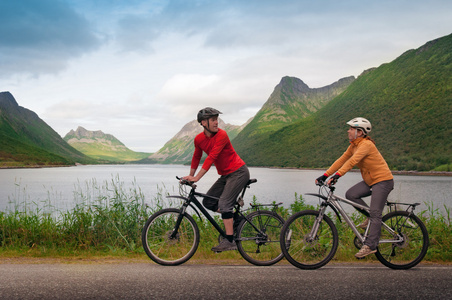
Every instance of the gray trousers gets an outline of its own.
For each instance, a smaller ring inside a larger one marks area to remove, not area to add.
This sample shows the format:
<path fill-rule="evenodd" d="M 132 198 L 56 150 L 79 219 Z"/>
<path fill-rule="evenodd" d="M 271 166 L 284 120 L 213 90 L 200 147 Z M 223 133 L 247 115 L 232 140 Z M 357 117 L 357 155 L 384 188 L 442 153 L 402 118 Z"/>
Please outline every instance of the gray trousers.
<path fill-rule="evenodd" d="M 237 200 L 238 196 L 249 180 L 250 176 L 249 171 L 246 165 L 243 165 L 242 167 L 230 174 L 221 176 L 212 186 L 207 193 L 207 195 L 212 196 L 219 198 L 219 201 L 211 198 L 203 198 L 203 205 L 207 208 L 211 210 L 216 212 L 219 210 L 222 215 L 226 213 L 230 213 L 232 218 L 233 207 Z"/>
<path fill-rule="evenodd" d="M 394 180 L 389 180 L 377 183 L 372 186 L 367 185 L 364 181 L 360 182 L 349 189 L 346 193 L 346 198 L 359 204 L 366 206 L 369 206 L 360 198 L 372 195 L 371 196 L 370 207 L 370 226 L 367 238 L 365 240 L 363 244 L 369 246 L 373 250 L 377 248 L 381 232 L 381 228 L 382 212 L 386 203 L 389 194 L 394 188 Z"/>

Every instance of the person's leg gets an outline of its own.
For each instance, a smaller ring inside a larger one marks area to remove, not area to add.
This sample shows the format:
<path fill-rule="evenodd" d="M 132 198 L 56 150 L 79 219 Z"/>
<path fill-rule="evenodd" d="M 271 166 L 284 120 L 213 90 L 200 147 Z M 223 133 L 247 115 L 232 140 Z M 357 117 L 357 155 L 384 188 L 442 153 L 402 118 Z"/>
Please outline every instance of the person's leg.
<path fill-rule="evenodd" d="M 234 172 L 226 176 L 226 183 L 218 204 L 220 213 L 221 212 L 227 238 L 226 240 L 221 242 L 217 247 L 212 248 L 213 251 L 218 252 L 229 250 L 236 250 L 235 242 L 233 240 L 233 208 L 238 196 L 249 180 L 250 177 L 248 168 L 246 166 L 242 166 L 241 168 Z"/>
<path fill-rule="evenodd" d="M 368 206 L 362 199 L 362 197 L 366 197 L 371 195 L 371 189 L 369 185 L 368 185 L 363 181 L 360 182 L 353 186 L 348 190 L 347 191 L 345 196 L 347 199 L 364 206 Z"/>
<path fill-rule="evenodd" d="M 220 212 L 227 215 L 231 214 L 232 219 L 233 207 L 237 200 L 238 196 L 245 186 L 249 180 L 250 176 L 249 171 L 246 165 L 245 165 L 240 168 L 234 172 L 226 176 L 226 182 L 218 204 Z"/>
<path fill-rule="evenodd" d="M 367 245 L 370 249 L 374 250 L 377 248 L 381 232 L 381 228 L 382 212 L 386 203 L 389 193 L 393 190 L 394 184 L 393 180 L 386 181 L 380 182 L 372 186 L 372 193 L 370 207 L 370 226 L 368 236 L 363 244 Z"/>
<path fill-rule="evenodd" d="M 212 186 L 208 191 L 206 194 L 213 197 L 220 198 L 221 194 L 222 194 L 225 187 L 226 181 L 226 180 L 225 176 L 221 176 Z M 202 202 L 203 204 L 206 208 L 215 212 L 219 212 L 219 208 L 218 206 L 219 200 L 206 197 L 205 197 Z"/>
<path fill-rule="evenodd" d="M 368 205 L 363 201 L 362 197 L 367 197 L 371 195 L 371 189 L 363 180 L 350 188 L 346 193 L 346 198 L 358 204 L 368 207 Z M 356 226 L 363 229 L 367 228 L 368 222 L 368 218 L 367 218 L 360 224 Z M 363 212 L 362 210 L 358 209 L 356 210 Z"/>

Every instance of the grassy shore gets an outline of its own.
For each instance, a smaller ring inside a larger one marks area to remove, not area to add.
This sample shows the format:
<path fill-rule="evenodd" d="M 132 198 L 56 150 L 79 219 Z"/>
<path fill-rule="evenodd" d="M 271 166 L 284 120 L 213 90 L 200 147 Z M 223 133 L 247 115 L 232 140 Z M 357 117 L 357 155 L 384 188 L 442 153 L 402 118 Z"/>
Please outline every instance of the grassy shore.
<path fill-rule="evenodd" d="M 135 182 L 129 189 L 124 188 L 124 183 L 117 178 L 99 184 L 94 180 L 80 184 L 73 189 L 75 207 L 67 211 L 58 211 L 52 208 L 50 201 L 47 205 L 41 206 L 32 201 L 21 202 L 17 199 L 13 199 L 13 207 L 0 213 L 0 259 L 5 260 L 17 258 L 63 259 L 67 261 L 89 260 L 147 260 L 141 244 L 141 230 L 147 218 L 154 212 L 164 207 L 178 205 L 180 202 L 170 203 L 165 198 L 167 192 L 162 189 L 152 200 L 151 204 L 146 204 L 143 194 Z M 427 203 L 428 210 L 416 213 L 427 226 L 430 239 L 430 246 L 424 262 L 447 263 L 452 262 L 452 231 L 450 209 L 445 207 L 446 215 L 442 214 L 431 203 Z M 199 222 L 201 237 L 201 243 L 191 263 L 201 262 L 206 263 L 210 262 L 231 264 L 244 262 L 239 253 L 234 251 L 216 254 L 209 250 L 218 243 L 218 233 L 206 222 Z M 354 255 L 357 250 L 353 244 L 353 233 L 345 224 L 337 223 L 340 240 L 339 249 L 333 261 L 342 262 L 350 262 L 355 261 Z M 295 194 L 293 203 L 287 208 L 280 208 L 279 214 L 285 218 L 298 211 L 308 208 L 301 196 Z M 358 223 L 363 217 L 356 213 L 351 216 Z M 365 261 L 377 261 L 373 256 Z"/>

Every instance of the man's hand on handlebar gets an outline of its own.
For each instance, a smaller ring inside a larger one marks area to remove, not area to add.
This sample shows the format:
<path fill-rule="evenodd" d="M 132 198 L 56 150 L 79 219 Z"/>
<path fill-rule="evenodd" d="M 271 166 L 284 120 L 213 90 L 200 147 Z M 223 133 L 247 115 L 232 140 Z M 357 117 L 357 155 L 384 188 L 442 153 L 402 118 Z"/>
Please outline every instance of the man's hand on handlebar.
<path fill-rule="evenodd" d="M 192 176 L 188 176 L 180 177 L 176 176 L 176 177 L 180 182 L 182 184 L 192 185 L 195 181 L 190 179 L 194 179 L 194 177 Z"/>
<path fill-rule="evenodd" d="M 195 182 L 197 181 L 194 176 L 188 175 L 190 176 L 186 176 L 182 177 L 182 179 L 190 182 Z"/>

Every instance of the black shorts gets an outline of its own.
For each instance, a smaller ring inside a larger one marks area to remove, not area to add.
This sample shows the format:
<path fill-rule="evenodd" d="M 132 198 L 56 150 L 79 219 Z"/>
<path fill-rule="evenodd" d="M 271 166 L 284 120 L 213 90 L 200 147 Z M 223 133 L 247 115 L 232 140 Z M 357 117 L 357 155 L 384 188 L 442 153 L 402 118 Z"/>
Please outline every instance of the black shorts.
<path fill-rule="evenodd" d="M 213 185 L 206 194 L 208 195 L 219 198 L 219 200 L 214 199 L 210 198 L 204 198 L 203 205 L 207 208 L 213 211 L 223 213 L 233 212 L 234 203 L 235 204 L 240 193 L 248 182 L 250 178 L 249 170 L 245 164 L 242 167 L 230 174 L 221 176 Z"/>

